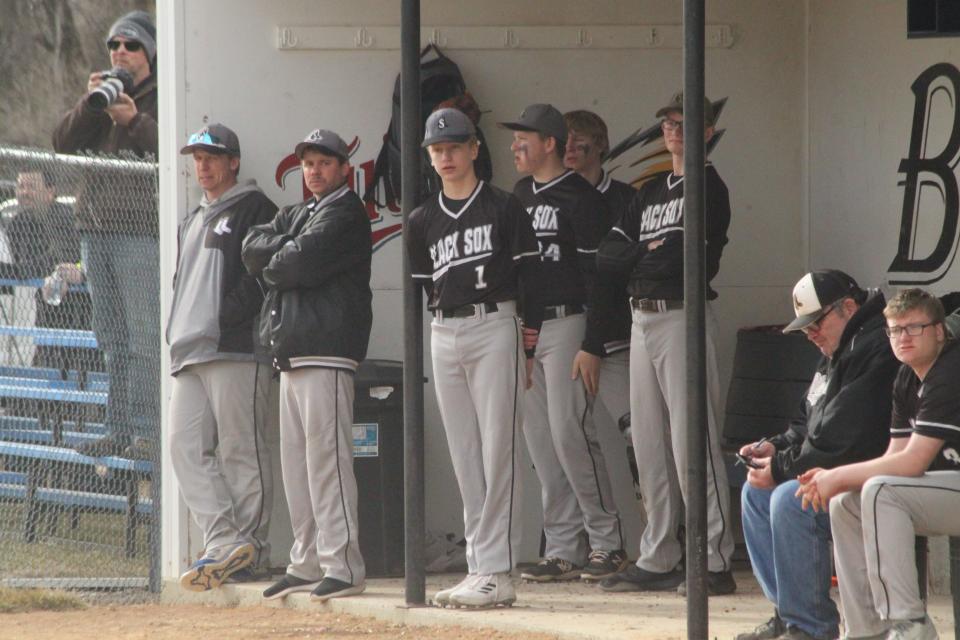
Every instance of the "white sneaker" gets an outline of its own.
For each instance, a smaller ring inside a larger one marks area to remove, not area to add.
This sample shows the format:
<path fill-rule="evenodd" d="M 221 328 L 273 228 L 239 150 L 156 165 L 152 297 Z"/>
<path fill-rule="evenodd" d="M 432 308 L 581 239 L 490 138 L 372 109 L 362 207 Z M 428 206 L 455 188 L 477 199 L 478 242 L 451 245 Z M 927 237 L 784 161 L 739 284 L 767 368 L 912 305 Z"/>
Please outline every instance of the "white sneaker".
<path fill-rule="evenodd" d="M 449 603 L 454 606 L 458 606 L 474 608 L 489 608 L 501 606 L 511 606 L 516 600 L 515 589 L 508 573 L 500 573 L 491 575 L 480 575 L 462 585 L 449 596 Z"/>
<path fill-rule="evenodd" d="M 432 600 L 434 605 L 442 607 L 447 607 L 450 603 L 450 597 L 454 591 L 464 586 L 469 582 L 477 578 L 476 574 L 467 574 L 460 582 L 453 586 L 439 591 L 435 594 Z"/>
<path fill-rule="evenodd" d="M 886 635 L 886 640 L 938 640 L 939 636 L 929 616 L 925 616 L 923 622 L 916 622 L 909 620 L 895 621 Z"/>

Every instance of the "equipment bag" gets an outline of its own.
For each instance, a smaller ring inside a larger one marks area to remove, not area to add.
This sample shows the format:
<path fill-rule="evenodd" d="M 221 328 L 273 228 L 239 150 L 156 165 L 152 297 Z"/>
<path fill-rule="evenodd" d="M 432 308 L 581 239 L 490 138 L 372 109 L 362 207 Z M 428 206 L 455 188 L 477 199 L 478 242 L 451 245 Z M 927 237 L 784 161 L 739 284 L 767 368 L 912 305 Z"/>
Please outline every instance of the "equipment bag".
<path fill-rule="evenodd" d="M 459 67 L 433 44 L 429 44 L 421 52 L 420 76 L 421 96 L 421 132 L 429 115 L 438 108 L 448 106 L 460 109 L 477 125 L 481 114 L 476 102 L 468 91 Z M 365 200 L 373 202 L 379 207 L 388 207 L 392 210 L 398 210 L 401 199 L 401 79 L 399 73 L 395 82 L 392 104 L 392 116 L 387 130 L 383 137 L 383 145 L 375 163 L 372 188 L 367 189 Z M 427 152 L 423 149 L 421 157 L 421 186 L 416 202 L 421 202 L 426 196 L 440 190 L 440 179 L 431 166 Z M 477 136 L 481 144 L 475 167 L 478 178 L 489 181 L 492 176 L 492 163 L 482 133 L 478 127 Z M 432 53 L 434 57 L 426 57 Z"/>

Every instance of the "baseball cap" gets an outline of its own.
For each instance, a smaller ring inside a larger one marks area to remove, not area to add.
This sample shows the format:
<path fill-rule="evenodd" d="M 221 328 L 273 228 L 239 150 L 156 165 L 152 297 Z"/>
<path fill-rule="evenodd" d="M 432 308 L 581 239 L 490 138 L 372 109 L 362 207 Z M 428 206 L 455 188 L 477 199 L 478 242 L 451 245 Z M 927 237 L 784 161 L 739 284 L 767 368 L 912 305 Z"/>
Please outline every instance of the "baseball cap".
<path fill-rule="evenodd" d="M 227 154 L 235 156 L 241 155 L 238 137 L 231 129 L 220 123 L 214 123 L 205 126 L 189 137 L 187 145 L 180 149 L 180 155 L 189 155 L 196 149 L 203 149 L 218 154 Z"/>
<path fill-rule="evenodd" d="M 792 298 L 796 318 L 784 328 L 783 332 L 787 333 L 804 329 L 811 324 L 817 321 L 827 313 L 831 305 L 847 297 L 853 297 L 862 292 L 856 281 L 849 275 L 839 270 L 818 270 L 806 274 L 797 283 L 794 288 Z"/>
<path fill-rule="evenodd" d="M 656 113 L 656 117 L 659 118 L 670 112 L 676 112 L 683 113 L 683 91 L 677 91 L 671 98 L 669 103 L 665 106 L 659 109 Z M 705 95 L 704 100 L 704 121 L 706 126 L 713 126 L 715 122 L 715 114 L 712 103 Z"/>
<path fill-rule="evenodd" d="M 425 135 L 421 146 L 425 148 L 433 144 L 443 142 L 464 142 L 476 135 L 476 129 L 472 121 L 460 110 L 452 108 L 443 108 L 432 113 L 427 120 L 425 126 Z"/>
<path fill-rule="evenodd" d="M 334 155 L 346 162 L 349 158 L 349 153 L 348 146 L 338 134 L 329 130 L 315 129 L 305 137 L 303 141 L 297 144 L 295 148 L 295 153 L 298 158 L 302 159 L 304 153 L 308 148 L 313 148 L 328 155 Z"/>
<path fill-rule="evenodd" d="M 567 136 L 567 128 L 562 114 L 556 108 L 549 104 L 531 104 L 522 111 L 518 121 L 497 123 L 500 127 L 517 131 L 535 131 L 547 136 L 553 137 L 561 144 L 565 143 Z"/>

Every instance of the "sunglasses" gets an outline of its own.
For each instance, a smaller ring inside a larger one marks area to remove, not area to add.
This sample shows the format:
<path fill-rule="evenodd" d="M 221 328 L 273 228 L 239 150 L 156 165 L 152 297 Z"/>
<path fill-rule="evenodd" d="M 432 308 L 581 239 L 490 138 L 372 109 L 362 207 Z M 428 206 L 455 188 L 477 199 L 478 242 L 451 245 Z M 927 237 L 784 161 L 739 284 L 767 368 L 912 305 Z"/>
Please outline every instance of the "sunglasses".
<path fill-rule="evenodd" d="M 109 51 L 116 51 L 122 46 L 129 52 L 136 52 L 141 50 L 143 46 L 142 43 L 135 41 L 128 41 L 110 40 L 107 44 Z"/>

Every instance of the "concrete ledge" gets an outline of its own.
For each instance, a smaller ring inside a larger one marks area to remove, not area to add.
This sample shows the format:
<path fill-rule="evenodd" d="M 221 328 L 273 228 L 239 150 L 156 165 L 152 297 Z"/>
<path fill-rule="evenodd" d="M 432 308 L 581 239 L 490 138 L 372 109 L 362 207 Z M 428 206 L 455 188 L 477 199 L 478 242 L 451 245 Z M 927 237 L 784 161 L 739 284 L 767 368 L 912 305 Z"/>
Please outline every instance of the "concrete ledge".
<path fill-rule="evenodd" d="M 263 601 L 261 593 L 268 583 L 230 584 L 211 592 L 198 593 L 183 591 L 175 580 L 165 581 L 162 597 L 164 603 L 199 603 L 225 607 L 258 606 L 315 610 L 320 609 L 376 618 L 387 622 L 429 626 L 455 625 L 517 633 L 532 632 L 549 634 L 564 640 L 686 639 L 686 600 L 673 593 L 605 593 L 597 587 L 581 583 L 547 584 L 517 584 L 518 602 L 512 608 L 482 611 L 447 609 L 430 607 L 406 608 L 403 596 L 403 581 L 399 579 L 368 580 L 366 592 L 359 596 L 332 600 L 323 604 L 311 603 L 307 593 L 296 593 L 276 601 Z M 737 572 L 738 591 L 735 595 L 710 598 L 710 636 L 728 639 L 753 628 L 771 616 L 772 609 L 749 572 Z M 933 596 L 929 610 L 943 639 L 952 638 L 952 601 L 946 596 Z M 437 590 L 455 584 L 462 575 L 428 576 L 427 590 L 428 598 Z"/>

